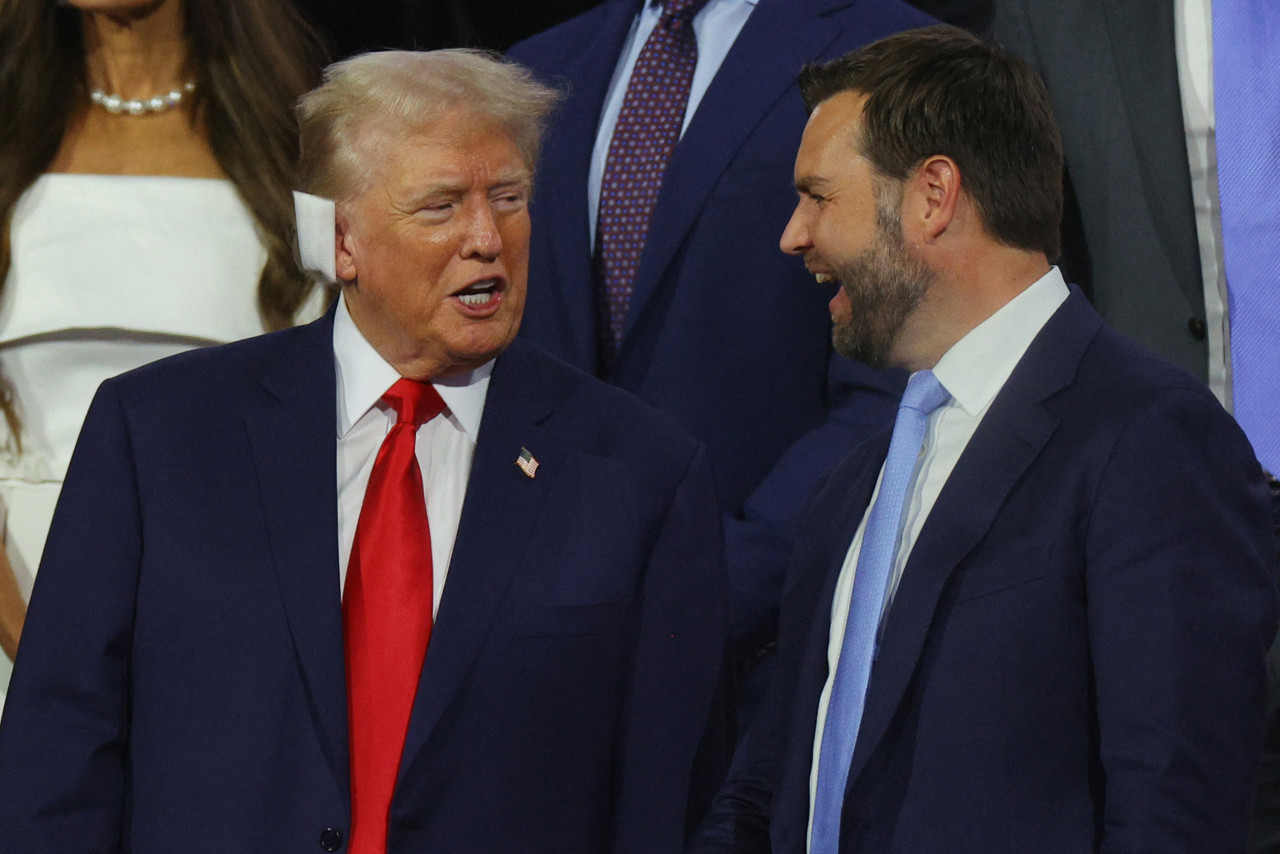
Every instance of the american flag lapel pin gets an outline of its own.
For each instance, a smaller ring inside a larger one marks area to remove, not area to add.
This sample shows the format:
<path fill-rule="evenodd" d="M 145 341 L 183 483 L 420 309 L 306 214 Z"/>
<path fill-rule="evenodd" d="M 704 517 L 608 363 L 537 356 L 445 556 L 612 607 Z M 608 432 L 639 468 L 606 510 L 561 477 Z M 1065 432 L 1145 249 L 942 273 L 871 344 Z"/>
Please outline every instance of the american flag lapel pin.
<path fill-rule="evenodd" d="M 540 464 L 533 456 L 526 447 L 522 447 L 515 464 L 527 477 L 533 479 Z"/>

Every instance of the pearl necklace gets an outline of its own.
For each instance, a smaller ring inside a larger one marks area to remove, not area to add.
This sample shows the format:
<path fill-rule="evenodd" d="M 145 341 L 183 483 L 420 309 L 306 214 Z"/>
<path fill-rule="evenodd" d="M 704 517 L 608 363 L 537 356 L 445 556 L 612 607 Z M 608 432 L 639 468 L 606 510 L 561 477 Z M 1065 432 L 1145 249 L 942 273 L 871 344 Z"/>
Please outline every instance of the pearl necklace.
<path fill-rule="evenodd" d="M 180 104 L 185 95 L 195 90 L 195 84 L 192 80 L 182 84 L 181 89 L 175 89 L 164 95 L 158 95 L 148 99 L 125 99 L 116 94 L 106 94 L 102 89 L 95 89 L 90 92 L 90 98 L 92 102 L 114 115 L 124 114 L 137 116 L 162 113 Z"/>

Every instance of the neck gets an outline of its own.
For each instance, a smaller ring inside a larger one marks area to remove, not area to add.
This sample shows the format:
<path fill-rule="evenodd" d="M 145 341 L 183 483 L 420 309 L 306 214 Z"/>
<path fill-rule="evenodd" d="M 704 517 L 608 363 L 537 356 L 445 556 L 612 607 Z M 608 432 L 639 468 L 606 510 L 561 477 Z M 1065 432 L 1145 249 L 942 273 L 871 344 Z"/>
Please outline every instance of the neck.
<path fill-rule="evenodd" d="M 89 87 L 126 98 L 148 98 L 180 88 L 187 79 L 187 49 L 183 31 L 182 4 L 177 0 L 156 0 L 140 8 L 117 11 L 84 12 L 82 16 L 86 50 L 86 65 Z"/>
<path fill-rule="evenodd" d="M 904 327 L 890 362 L 913 371 L 933 367 L 954 344 L 1049 272 L 1050 266 L 1043 253 L 1017 249 L 993 243 L 975 249 L 953 259 L 956 263 L 948 270 L 941 271 L 922 304 Z"/>

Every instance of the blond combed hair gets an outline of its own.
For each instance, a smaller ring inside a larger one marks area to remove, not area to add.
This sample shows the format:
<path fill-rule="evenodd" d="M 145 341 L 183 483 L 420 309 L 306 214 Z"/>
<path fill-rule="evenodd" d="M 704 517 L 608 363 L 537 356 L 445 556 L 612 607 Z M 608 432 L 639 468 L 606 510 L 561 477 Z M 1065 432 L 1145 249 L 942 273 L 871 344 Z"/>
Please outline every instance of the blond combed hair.
<path fill-rule="evenodd" d="M 558 92 L 535 81 L 529 70 L 489 52 L 467 49 L 429 51 L 380 51 L 363 54 L 332 64 L 325 70 L 323 84 L 300 98 L 297 109 L 301 138 L 300 181 L 304 191 L 336 200 L 346 199 L 364 189 L 374 172 L 368 146 L 360 145 L 361 135 L 372 129 L 429 129 L 433 122 L 459 108 L 493 122 L 510 136 L 531 172 L 535 167 L 547 118 L 561 98 Z"/>

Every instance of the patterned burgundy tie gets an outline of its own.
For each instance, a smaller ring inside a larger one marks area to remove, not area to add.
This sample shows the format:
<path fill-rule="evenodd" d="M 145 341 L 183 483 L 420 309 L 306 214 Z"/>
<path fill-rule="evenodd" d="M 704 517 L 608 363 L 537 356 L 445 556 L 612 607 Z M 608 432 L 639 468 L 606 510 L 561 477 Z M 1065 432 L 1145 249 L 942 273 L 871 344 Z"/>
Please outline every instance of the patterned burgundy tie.
<path fill-rule="evenodd" d="M 343 623 L 346 654 L 351 755 L 352 837 L 349 854 L 386 854 L 389 810 L 415 695 L 432 627 L 433 569 L 423 481 L 415 453 L 417 428 L 444 410 L 444 402 L 431 384 L 401 378 L 382 398 L 396 410 L 397 419 L 377 452 L 357 524 L 343 596 Z"/>
<path fill-rule="evenodd" d="M 597 256 L 603 272 L 603 302 L 610 334 L 600 336 L 611 363 L 622 338 L 622 331 L 651 218 L 670 156 L 679 139 L 697 58 L 697 47 L 691 20 L 708 0 L 662 0 L 663 14 L 642 48 L 635 64 L 611 140 L 602 180 L 597 227 Z"/>

